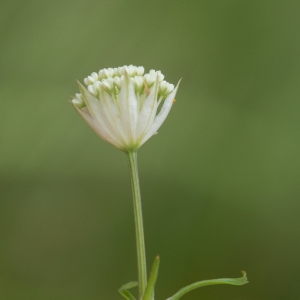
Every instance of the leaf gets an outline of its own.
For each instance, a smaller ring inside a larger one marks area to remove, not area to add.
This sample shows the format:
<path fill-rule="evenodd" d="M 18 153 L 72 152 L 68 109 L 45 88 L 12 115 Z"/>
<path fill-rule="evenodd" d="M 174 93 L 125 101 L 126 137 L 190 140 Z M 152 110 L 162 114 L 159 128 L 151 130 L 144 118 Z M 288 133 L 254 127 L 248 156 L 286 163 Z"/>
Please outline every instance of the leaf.
<path fill-rule="evenodd" d="M 154 261 L 151 271 L 147 286 L 143 295 L 142 300 L 153 300 L 154 298 L 154 292 L 155 284 L 157 279 L 159 266 L 160 260 L 159 256 L 157 256 Z"/>
<path fill-rule="evenodd" d="M 128 291 L 128 289 L 138 286 L 138 282 L 130 282 L 128 283 L 123 285 L 119 288 L 118 292 L 127 300 L 136 300 L 132 294 Z"/>
<path fill-rule="evenodd" d="M 247 283 L 248 283 L 247 276 L 246 278 L 246 274 L 243 270 L 242 272 L 243 276 L 240 278 L 229 278 L 217 279 L 200 281 L 192 284 L 179 290 L 178 292 L 171 297 L 166 300 L 177 300 L 179 299 L 187 293 L 193 290 L 204 286 L 221 284 L 238 285 L 243 285 Z"/>

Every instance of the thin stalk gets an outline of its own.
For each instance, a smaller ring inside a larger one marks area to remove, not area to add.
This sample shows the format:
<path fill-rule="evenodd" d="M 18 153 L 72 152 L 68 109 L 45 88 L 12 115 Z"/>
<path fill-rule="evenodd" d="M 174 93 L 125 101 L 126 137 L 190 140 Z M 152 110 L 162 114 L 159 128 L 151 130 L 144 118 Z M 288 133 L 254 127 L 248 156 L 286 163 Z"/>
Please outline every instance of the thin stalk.
<path fill-rule="evenodd" d="M 139 182 L 138 170 L 137 159 L 137 152 L 135 151 L 128 152 L 130 173 L 131 177 L 133 200 L 134 207 L 135 225 L 136 237 L 137 253 L 138 273 L 139 295 L 140 300 L 146 288 L 147 284 L 146 256 L 145 249 L 144 233 L 143 224 L 142 210 L 140 189 Z"/>

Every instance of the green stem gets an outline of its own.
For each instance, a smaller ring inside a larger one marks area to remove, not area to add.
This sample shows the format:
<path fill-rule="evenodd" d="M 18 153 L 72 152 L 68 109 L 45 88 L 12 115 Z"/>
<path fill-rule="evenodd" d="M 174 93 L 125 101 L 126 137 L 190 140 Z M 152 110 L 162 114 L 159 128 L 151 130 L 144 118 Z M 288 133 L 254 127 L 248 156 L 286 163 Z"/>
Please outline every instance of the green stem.
<path fill-rule="evenodd" d="M 135 224 L 137 251 L 138 273 L 139 296 L 140 300 L 146 288 L 147 284 L 146 256 L 145 250 L 145 246 L 143 224 L 142 210 L 141 201 L 141 196 L 140 191 L 138 171 L 137 158 L 137 151 L 130 151 L 126 154 L 128 154 L 131 179 L 133 199 L 134 208 Z"/>

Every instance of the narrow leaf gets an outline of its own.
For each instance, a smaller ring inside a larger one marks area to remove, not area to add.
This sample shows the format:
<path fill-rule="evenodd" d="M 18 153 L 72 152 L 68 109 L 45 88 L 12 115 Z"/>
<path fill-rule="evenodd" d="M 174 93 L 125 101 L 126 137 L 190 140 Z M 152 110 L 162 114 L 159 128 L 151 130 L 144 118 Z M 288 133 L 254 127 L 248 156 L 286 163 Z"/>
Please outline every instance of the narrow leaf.
<path fill-rule="evenodd" d="M 128 283 L 123 285 L 119 288 L 118 292 L 127 300 L 136 300 L 133 296 L 128 290 L 128 289 L 138 286 L 138 283 L 136 282 L 130 282 Z"/>
<path fill-rule="evenodd" d="M 160 260 L 159 256 L 157 256 L 154 261 L 151 271 L 147 286 L 142 298 L 142 300 L 153 300 L 154 298 L 154 292 L 155 284 L 157 279 L 159 266 Z"/>
<path fill-rule="evenodd" d="M 179 299 L 187 293 L 193 290 L 204 286 L 221 284 L 238 285 L 243 285 L 247 283 L 248 283 L 247 277 L 245 272 L 242 272 L 243 276 L 240 278 L 229 278 L 217 279 L 200 281 L 192 284 L 179 290 L 178 292 L 171 297 L 166 300 L 177 300 Z"/>

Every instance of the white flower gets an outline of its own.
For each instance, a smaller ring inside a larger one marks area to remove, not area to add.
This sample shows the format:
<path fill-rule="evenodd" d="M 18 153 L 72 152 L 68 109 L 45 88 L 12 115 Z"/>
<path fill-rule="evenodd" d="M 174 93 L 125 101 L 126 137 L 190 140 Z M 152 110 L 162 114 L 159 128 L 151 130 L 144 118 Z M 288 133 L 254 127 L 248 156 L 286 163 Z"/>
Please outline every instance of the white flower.
<path fill-rule="evenodd" d="M 131 65 L 117 68 L 102 69 L 97 73 L 93 72 L 91 75 L 84 79 L 87 89 L 79 82 L 80 94 L 76 94 L 72 102 L 73 106 L 83 118 L 94 130 L 101 138 L 124 152 L 136 150 L 149 139 L 152 135 L 156 134 L 158 130 L 166 118 L 172 106 L 178 87 L 179 82 L 176 87 L 164 80 L 164 75 L 159 71 L 151 70 L 148 74 L 144 74 L 144 68 Z"/>

